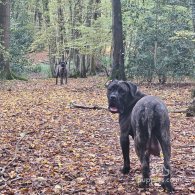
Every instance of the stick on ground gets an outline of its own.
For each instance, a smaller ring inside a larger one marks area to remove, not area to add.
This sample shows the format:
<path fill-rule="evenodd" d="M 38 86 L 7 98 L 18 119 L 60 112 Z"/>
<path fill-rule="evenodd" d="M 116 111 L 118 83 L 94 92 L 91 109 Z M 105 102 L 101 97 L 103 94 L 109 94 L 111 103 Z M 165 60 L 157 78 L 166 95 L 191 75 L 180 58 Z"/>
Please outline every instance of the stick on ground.
<path fill-rule="evenodd" d="M 88 106 L 77 104 L 73 102 L 71 102 L 70 105 L 71 108 L 76 108 L 87 109 L 100 110 L 104 109 L 102 110 L 107 110 L 107 108 L 102 106 L 95 105 L 91 106 Z"/>

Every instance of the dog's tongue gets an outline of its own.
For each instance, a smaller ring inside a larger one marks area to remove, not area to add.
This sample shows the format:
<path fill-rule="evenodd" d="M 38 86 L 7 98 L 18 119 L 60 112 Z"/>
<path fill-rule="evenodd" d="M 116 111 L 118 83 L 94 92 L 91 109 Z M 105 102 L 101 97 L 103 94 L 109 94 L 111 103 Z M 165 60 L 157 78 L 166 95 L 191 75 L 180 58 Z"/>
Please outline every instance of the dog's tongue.
<path fill-rule="evenodd" d="M 109 108 L 111 112 L 118 112 L 118 109 L 115 107 L 111 107 Z"/>

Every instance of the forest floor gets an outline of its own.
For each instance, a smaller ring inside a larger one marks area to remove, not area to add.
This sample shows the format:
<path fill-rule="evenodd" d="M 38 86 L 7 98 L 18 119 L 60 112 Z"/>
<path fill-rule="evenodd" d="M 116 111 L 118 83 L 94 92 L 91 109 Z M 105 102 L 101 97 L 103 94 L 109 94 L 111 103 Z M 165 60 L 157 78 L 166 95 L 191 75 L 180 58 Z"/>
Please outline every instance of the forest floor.
<path fill-rule="evenodd" d="M 162 158 L 151 156 L 151 164 L 152 182 L 149 189 L 144 192 L 136 186 L 141 177 L 140 170 L 140 163 L 135 153 L 132 138 L 130 138 L 131 146 L 130 152 L 131 160 L 131 170 L 129 175 L 122 175 L 119 170 L 123 163 L 121 151 L 119 143 L 119 135 L 118 114 L 112 114 L 105 109 L 99 110 L 91 110 L 87 109 L 71 108 L 70 103 L 73 102 L 84 105 L 91 106 L 95 105 L 107 107 L 106 90 L 104 86 L 107 78 L 101 77 L 90 77 L 86 79 L 69 79 L 67 85 L 59 86 L 55 86 L 55 79 L 35 80 L 31 80 L 27 82 L 15 81 L 6 82 L 0 85 L 0 180 L 0 194 L 27 194 L 31 195 L 40 194 L 115 194 L 165 194 L 159 184 L 162 178 Z M 172 154 L 171 162 L 172 170 L 172 182 L 176 190 L 175 194 L 193 194 L 195 191 L 195 142 L 195 117 L 191 117 L 187 118 L 184 113 L 170 113 L 171 125 L 171 132 Z M 174 110 L 187 108 L 187 103 L 190 102 L 190 95 L 191 85 L 167 85 L 163 86 L 159 85 L 139 85 L 139 88 L 145 93 L 159 96 L 167 105 L 169 110 Z"/>

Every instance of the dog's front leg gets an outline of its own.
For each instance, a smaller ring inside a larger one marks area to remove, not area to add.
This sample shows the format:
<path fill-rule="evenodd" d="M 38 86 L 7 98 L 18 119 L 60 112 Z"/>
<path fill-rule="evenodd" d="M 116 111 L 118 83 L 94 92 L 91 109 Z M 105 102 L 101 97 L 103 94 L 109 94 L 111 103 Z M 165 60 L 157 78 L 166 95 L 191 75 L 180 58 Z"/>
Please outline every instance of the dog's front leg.
<path fill-rule="evenodd" d="M 56 86 L 58 83 L 58 75 L 56 75 Z"/>
<path fill-rule="evenodd" d="M 60 84 L 63 85 L 63 75 L 61 73 L 60 78 Z"/>
<path fill-rule="evenodd" d="M 67 85 L 67 72 L 65 75 L 65 82 Z"/>
<path fill-rule="evenodd" d="M 128 174 L 130 170 L 130 165 L 129 150 L 129 135 L 125 133 L 126 134 L 121 133 L 120 140 L 121 147 L 123 155 L 124 163 L 124 165 L 122 169 L 121 170 L 122 173 L 124 174 Z"/>
<path fill-rule="evenodd" d="M 55 67 L 55 68 L 56 83 L 57 86 L 58 83 L 59 70 L 58 66 Z"/>

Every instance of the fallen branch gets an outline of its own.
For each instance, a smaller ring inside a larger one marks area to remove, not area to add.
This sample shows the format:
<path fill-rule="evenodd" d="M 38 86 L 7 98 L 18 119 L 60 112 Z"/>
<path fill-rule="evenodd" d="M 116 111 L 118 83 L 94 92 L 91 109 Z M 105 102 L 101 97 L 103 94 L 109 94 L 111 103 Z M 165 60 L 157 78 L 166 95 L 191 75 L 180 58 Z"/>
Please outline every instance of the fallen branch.
<path fill-rule="evenodd" d="M 195 148 L 195 145 L 182 145 L 184 146 L 179 146 L 182 148 Z"/>
<path fill-rule="evenodd" d="M 0 189 L 2 189 L 6 187 L 8 185 L 9 185 L 18 180 L 22 180 L 24 178 L 22 177 L 17 176 L 16 178 L 9 180 L 8 178 L 7 180 L 2 176 L 1 178 L 2 182 L 0 184 Z M 3 185 L 3 186 L 2 187 L 2 185 Z"/>
<path fill-rule="evenodd" d="M 71 194 L 76 194 L 81 192 L 85 192 L 87 190 L 83 189 L 77 189 L 79 190 L 72 191 Z"/>
<path fill-rule="evenodd" d="M 106 107 L 95 105 L 90 106 L 88 105 L 89 106 L 78 104 L 74 103 L 76 102 L 71 102 L 70 104 L 70 108 L 77 108 L 86 109 L 101 110 L 108 110 L 108 108 Z M 169 110 L 169 113 L 187 113 L 187 109 L 182 109 L 184 110 Z"/>
<path fill-rule="evenodd" d="M 23 177 L 17 177 L 11 180 L 9 180 L 9 183 L 15 182 L 15 181 L 23 179 Z"/>
<path fill-rule="evenodd" d="M 186 113 L 187 112 L 186 108 L 185 110 L 169 110 L 170 113 Z"/>
<path fill-rule="evenodd" d="M 75 108 L 88 109 L 99 110 L 104 109 L 102 110 L 107 110 L 107 107 L 104 107 L 96 105 L 92 106 L 88 106 L 77 104 L 73 102 L 71 102 L 70 105 L 71 108 Z"/>

